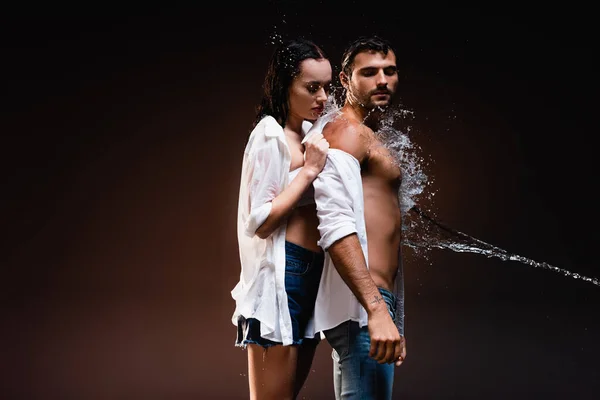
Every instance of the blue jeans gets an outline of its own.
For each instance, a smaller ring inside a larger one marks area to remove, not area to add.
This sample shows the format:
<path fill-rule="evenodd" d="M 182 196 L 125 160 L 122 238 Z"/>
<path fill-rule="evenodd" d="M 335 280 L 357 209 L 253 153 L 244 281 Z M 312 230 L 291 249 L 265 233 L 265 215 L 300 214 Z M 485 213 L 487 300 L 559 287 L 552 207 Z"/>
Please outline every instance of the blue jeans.
<path fill-rule="evenodd" d="M 312 317 L 324 263 L 324 252 L 317 253 L 293 243 L 286 241 L 285 246 L 286 263 L 285 268 L 285 288 L 288 298 L 288 306 L 291 319 L 293 335 L 293 344 L 298 345 L 309 341 L 320 342 L 320 336 L 316 334 L 314 338 L 305 338 L 304 334 L 308 323 Z M 236 341 L 236 345 L 258 344 L 265 348 L 283 343 L 268 340 L 260 336 L 260 321 L 254 318 L 245 319 L 241 315 L 238 320 L 238 333 Z"/>
<path fill-rule="evenodd" d="M 370 338 L 367 325 L 361 328 L 356 321 L 347 321 L 323 333 L 332 347 L 334 387 L 336 400 L 346 399 L 367 400 L 385 400 L 392 399 L 392 394 L 395 364 L 380 364 L 369 356 L 370 346 Z M 385 289 L 378 288 L 387 306 L 393 320 L 395 312 L 395 295 Z"/>

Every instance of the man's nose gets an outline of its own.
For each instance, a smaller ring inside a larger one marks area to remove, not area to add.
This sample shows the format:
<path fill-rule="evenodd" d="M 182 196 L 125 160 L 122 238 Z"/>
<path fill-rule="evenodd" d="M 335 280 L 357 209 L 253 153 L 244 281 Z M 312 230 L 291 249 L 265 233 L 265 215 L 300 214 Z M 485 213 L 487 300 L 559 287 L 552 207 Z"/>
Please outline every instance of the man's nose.
<path fill-rule="evenodd" d="M 388 80 L 386 74 L 385 75 L 384 71 L 380 71 L 376 76 L 376 83 L 378 87 L 383 87 L 387 86 L 388 82 Z"/>

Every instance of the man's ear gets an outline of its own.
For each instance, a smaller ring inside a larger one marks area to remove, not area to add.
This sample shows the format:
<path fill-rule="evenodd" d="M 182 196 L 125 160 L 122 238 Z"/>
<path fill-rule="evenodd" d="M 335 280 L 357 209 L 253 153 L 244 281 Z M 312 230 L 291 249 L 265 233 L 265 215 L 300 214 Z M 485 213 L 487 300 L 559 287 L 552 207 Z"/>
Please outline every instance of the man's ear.
<path fill-rule="evenodd" d="M 342 85 L 345 89 L 348 89 L 349 82 L 348 81 L 348 77 L 343 71 L 339 73 L 339 78 Z"/>

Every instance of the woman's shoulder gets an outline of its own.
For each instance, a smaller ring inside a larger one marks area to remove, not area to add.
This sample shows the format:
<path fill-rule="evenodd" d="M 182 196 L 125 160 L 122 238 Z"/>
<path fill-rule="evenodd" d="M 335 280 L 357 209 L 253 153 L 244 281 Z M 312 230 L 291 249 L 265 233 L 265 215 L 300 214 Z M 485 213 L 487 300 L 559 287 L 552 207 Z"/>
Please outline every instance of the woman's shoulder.
<path fill-rule="evenodd" d="M 266 115 L 258 122 L 252 131 L 251 136 L 260 136 L 268 138 L 275 137 L 284 137 L 283 129 L 279 123 L 275 120 L 275 118 L 269 115 Z"/>
<path fill-rule="evenodd" d="M 259 150 L 264 151 L 266 150 L 274 152 L 279 151 L 279 143 L 278 139 L 285 141 L 285 135 L 283 129 L 275 119 L 274 117 L 267 115 L 262 118 L 255 126 L 250 133 L 246 147 L 246 152 L 251 153 Z"/>

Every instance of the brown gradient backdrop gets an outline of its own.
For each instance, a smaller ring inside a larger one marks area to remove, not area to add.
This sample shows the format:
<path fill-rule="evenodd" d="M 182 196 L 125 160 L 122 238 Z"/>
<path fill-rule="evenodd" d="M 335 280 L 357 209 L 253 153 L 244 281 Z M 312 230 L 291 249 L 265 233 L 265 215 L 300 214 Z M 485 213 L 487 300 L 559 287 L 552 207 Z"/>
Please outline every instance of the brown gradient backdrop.
<path fill-rule="evenodd" d="M 2 331 L 2 388 L 6 399 L 247 399 L 246 352 L 234 347 L 235 329 L 230 320 L 234 305 L 230 295 L 239 273 L 235 224 L 241 155 L 258 100 L 267 59 L 272 50 L 270 35 L 307 35 L 323 45 L 337 70 L 342 47 L 357 35 L 379 33 L 397 45 L 402 73 L 401 102 L 415 111 L 413 141 L 421 147 L 435 200 L 424 205 L 448 225 L 515 253 L 600 278 L 593 246 L 598 238 L 595 228 L 595 178 L 590 138 L 598 133 L 589 96 L 596 86 L 584 22 L 570 36 L 525 14 L 501 17 L 461 10 L 438 10 L 437 14 L 402 13 L 382 19 L 357 13 L 340 17 L 318 4 L 299 13 L 299 2 L 273 2 L 233 16 L 222 10 L 183 10 L 160 17 L 81 17 L 37 16 L 3 17 L 4 74 L 2 223 L 5 233 L 2 250 L 5 315 Z M 403 399 L 590 398 L 599 391 L 598 345 L 600 287 L 519 263 L 439 250 L 422 257 L 406 251 L 408 359 L 397 371 L 395 393 Z M 323 341 L 301 399 L 332 399 L 330 347 Z M 364 7 L 347 1 L 347 11 Z"/>

